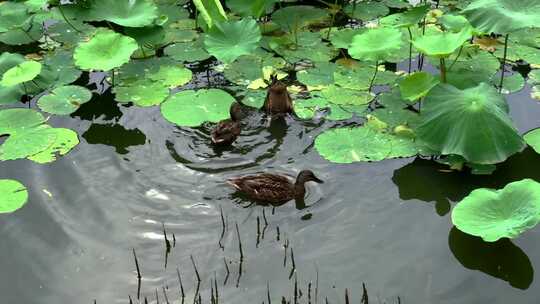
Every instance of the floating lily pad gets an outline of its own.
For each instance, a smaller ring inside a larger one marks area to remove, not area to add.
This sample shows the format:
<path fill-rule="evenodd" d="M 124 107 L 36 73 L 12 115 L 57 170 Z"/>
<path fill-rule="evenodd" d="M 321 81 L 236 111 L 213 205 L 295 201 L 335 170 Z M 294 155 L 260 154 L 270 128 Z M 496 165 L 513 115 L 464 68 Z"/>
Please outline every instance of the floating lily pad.
<path fill-rule="evenodd" d="M 258 18 L 276 3 L 279 0 L 227 0 L 226 3 L 229 8 L 234 12 L 244 17 L 246 16 L 250 16 Z"/>
<path fill-rule="evenodd" d="M 148 73 L 147 76 L 149 79 L 159 83 L 160 85 L 171 88 L 181 86 L 188 83 L 192 77 L 192 71 L 182 66 L 160 66 L 159 71 L 152 73 Z"/>
<path fill-rule="evenodd" d="M 471 33 L 470 29 L 466 29 L 456 33 L 451 32 L 427 33 L 424 35 L 415 38 L 412 42 L 415 48 L 417 48 L 421 52 L 429 56 L 442 57 L 448 57 L 467 41 L 471 37 Z"/>
<path fill-rule="evenodd" d="M 417 72 L 407 76 L 401 81 L 399 83 L 399 87 L 401 92 L 401 96 L 405 99 L 411 101 L 415 101 L 423 97 L 434 87 L 439 83 L 439 79 L 428 73 L 424 72 Z"/>
<path fill-rule="evenodd" d="M 351 44 L 354 37 L 355 36 L 363 33 L 369 29 L 366 28 L 344 28 L 346 29 L 342 29 L 331 31 L 330 36 L 329 38 L 332 44 L 337 48 L 341 48 L 345 49 L 349 48 Z"/>
<path fill-rule="evenodd" d="M 250 19 L 243 19 L 239 21 L 231 21 L 218 23 L 213 27 L 209 31 L 205 37 L 204 43 L 207 51 L 219 60 L 226 63 L 230 63 L 242 55 L 250 54 L 256 49 L 261 38 L 260 30 L 255 20 Z"/>
<path fill-rule="evenodd" d="M 0 160 L 12 160 L 30 157 L 43 151 L 50 147 L 56 140 L 56 134 L 51 127 L 45 125 L 41 125 L 36 127 L 25 129 L 19 129 L 15 132 L 11 133 L 10 135 L 0 147 Z"/>
<path fill-rule="evenodd" d="M 334 73 L 335 83 L 341 87 L 356 90 L 368 90 L 375 71 L 374 65 L 366 65 L 368 64 L 353 68 L 346 68 L 339 66 Z M 378 71 L 376 77 L 373 82 L 374 85 L 382 85 L 394 83 L 398 76 L 392 72 L 388 71 Z"/>
<path fill-rule="evenodd" d="M 296 115 L 303 119 L 309 119 L 313 118 L 316 112 L 323 109 L 327 109 L 331 112 L 326 116 L 326 119 L 331 120 L 341 120 L 348 119 L 352 117 L 354 113 L 358 114 L 362 113 L 367 109 L 367 105 L 352 106 L 344 105 L 339 105 L 331 103 L 327 99 L 319 97 L 312 97 L 314 98 L 296 100 L 294 103 L 294 108 Z"/>
<path fill-rule="evenodd" d="M 43 164 L 48 163 L 55 161 L 58 157 L 66 154 L 79 144 L 78 133 L 70 129 L 62 128 L 50 128 L 50 132 L 55 133 L 55 139 L 51 145 L 46 149 L 27 158 L 37 163 Z"/>
<path fill-rule="evenodd" d="M 113 92 L 115 93 L 115 100 L 121 103 L 133 102 L 136 106 L 146 107 L 158 105 L 162 103 L 166 99 L 169 94 L 169 89 L 165 86 L 159 83 L 143 79 L 125 86 L 120 85 L 113 88 Z"/>
<path fill-rule="evenodd" d="M 367 21 L 375 19 L 379 17 L 387 15 L 389 11 L 388 7 L 382 3 L 373 1 L 367 1 L 365 2 L 361 2 L 354 4 L 349 4 L 344 8 L 344 12 L 352 18 Z"/>
<path fill-rule="evenodd" d="M 260 109 L 263 105 L 267 94 L 267 90 L 256 90 L 248 89 L 239 95 L 243 95 L 242 104 L 258 109 Z"/>
<path fill-rule="evenodd" d="M 38 101 L 38 106 L 45 112 L 60 115 L 66 115 L 74 112 L 83 104 L 89 101 L 92 97 L 92 93 L 84 87 L 72 85 L 74 86 L 65 86 L 56 88 L 49 94 L 41 97 Z"/>
<path fill-rule="evenodd" d="M 250 85 L 255 80 L 263 78 L 263 68 L 266 66 L 270 66 L 278 69 L 285 66 L 285 62 L 282 58 L 272 57 L 263 57 L 251 55 L 240 56 L 234 63 L 226 65 L 224 72 L 225 77 L 230 81 L 236 84 L 246 86 Z"/>
<path fill-rule="evenodd" d="M 290 45 L 286 46 L 284 45 L 280 45 L 273 50 L 284 58 L 289 62 L 292 63 L 304 60 L 309 60 L 313 62 L 317 62 L 330 61 L 338 55 L 338 50 L 329 45 L 322 42 L 312 46 L 297 45 L 299 46 Z"/>
<path fill-rule="evenodd" d="M 480 52 L 471 56 L 464 56 L 454 64 L 451 70 L 447 71 L 447 80 L 449 84 L 451 84 L 460 89 L 465 89 L 477 86 L 478 85 L 483 82 L 490 82 L 490 80 L 500 67 L 500 63 L 495 56 L 486 52 Z"/>
<path fill-rule="evenodd" d="M 119 34 L 107 29 L 99 29 L 89 41 L 80 43 L 75 49 L 74 54 L 75 63 L 79 68 L 87 70 L 99 70 L 108 71 L 118 67 L 128 62 L 132 53 L 138 49 L 137 42 L 132 38 Z"/>
<path fill-rule="evenodd" d="M 367 104 L 373 100 L 374 96 L 369 92 L 350 89 L 340 87 L 333 85 L 331 85 L 321 91 L 321 95 L 333 103 L 341 105 L 363 105 Z"/>
<path fill-rule="evenodd" d="M 173 95 L 161 105 L 161 111 L 164 117 L 169 121 L 178 125 L 183 126 L 195 127 L 206 121 L 215 122 L 228 118 L 230 105 L 236 100 L 226 92 L 218 89 L 203 89 L 197 91 L 191 90 L 181 91 Z"/>
<path fill-rule="evenodd" d="M 18 181 L 10 179 L 0 179 L 0 193 L 3 193 L 0 197 L 0 213 L 11 213 L 19 209 L 27 202 L 28 198 L 28 192 L 25 186 Z"/>
<path fill-rule="evenodd" d="M 299 71 L 297 74 L 297 79 L 302 83 L 309 87 L 317 87 L 326 86 L 330 85 L 334 83 L 334 72 L 336 69 L 336 64 L 329 62 L 317 62 L 313 68 L 306 70 Z"/>
<path fill-rule="evenodd" d="M 158 9 L 152 0 L 120 0 L 94 0 L 86 19 L 90 21 L 109 21 L 122 26 L 131 27 L 143 27 L 153 24 L 155 19 L 158 17 Z"/>
<path fill-rule="evenodd" d="M 382 25 L 389 25 L 397 27 L 411 27 L 417 25 L 425 16 L 429 10 L 430 5 L 419 5 L 421 6 L 414 7 L 404 12 L 394 14 L 384 17 L 379 20 Z"/>
<path fill-rule="evenodd" d="M 25 61 L 10 69 L 5 72 L 4 73 L 0 82 L 0 86 L 8 87 L 20 84 L 29 81 L 33 80 L 41 71 L 41 63 L 34 61 Z"/>
<path fill-rule="evenodd" d="M 272 20 L 281 27 L 284 31 L 291 32 L 295 32 L 310 25 L 322 22 L 329 18 L 329 12 L 323 9 L 317 8 L 312 6 L 302 5 L 296 5 L 294 6 L 289 6 L 281 8 L 276 11 L 272 14 Z"/>
<path fill-rule="evenodd" d="M 202 39 L 198 39 L 194 41 L 185 42 L 181 43 L 176 43 L 168 46 L 164 49 L 164 53 L 168 56 L 172 57 L 176 60 L 184 62 L 192 62 L 205 60 L 211 57 L 211 56 L 204 48 Z"/>
<path fill-rule="evenodd" d="M 22 131 L 33 128 L 45 122 L 45 119 L 42 114 L 34 110 L 21 108 L 16 108 L 12 109 L 0 110 L 0 135 L 10 134 Z"/>
<path fill-rule="evenodd" d="M 495 33 L 506 34 L 519 29 L 538 26 L 538 21 L 540 17 L 540 2 L 536 0 L 512 1 L 514 0 L 475 0 L 461 12 L 467 17 L 473 26 L 484 32 L 489 33 L 493 32 Z"/>
<path fill-rule="evenodd" d="M 492 87 L 487 84 L 483 83 L 476 87 L 464 90 L 460 90 L 450 85 L 440 84 L 431 90 L 424 100 L 421 113 L 422 122 L 417 129 L 418 136 L 429 146 L 444 155 L 455 154 L 463 156 L 468 162 L 480 164 L 492 164 L 501 162 L 511 155 L 522 150 L 524 143 L 508 114 L 508 105 L 502 96 Z"/>
<path fill-rule="evenodd" d="M 342 128 L 332 129 L 324 132 L 315 139 L 315 147 L 320 154 L 326 159 L 332 162 L 341 163 L 349 163 L 361 161 L 378 161 L 389 158 L 404 157 L 408 157 L 416 155 L 418 151 L 414 142 L 412 139 L 399 136 L 384 132 L 368 127 L 359 127 L 355 128 Z"/>
<path fill-rule="evenodd" d="M 353 41 L 349 49 L 349 54 L 355 59 L 371 61 L 381 61 L 396 55 L 394 54 L 400 51 L 402 42 L 402 32 L 393 28 L 388 28 L 380 27 L 382 28 L 369 29 L 365 33 L 357 35 L 353 38 Z"/>
<path fill-rule="evenodd" d="M 81 41 L 91 36 L 96 29 L 94 26 L 85 23 L 79 22 L 74 24 L 78 31 L 74 30 L 73 27 L 66 22 L 59 21 L 47 27 L 47 33 L 53 40 L 69 46 L 75 45 Z M 69 21 L 73 24 L 74 21 Z"/>
<path fill-rule="evenodd" d="M 525 134 L 523 138 L 527 144 L 533 148 L 536 152 L 540 154 L 540 128 L 538 128 L 530 131 Z"/>
<path fill-rule="evenodd" d="M 18 85 L 12 86 L 7 87 L 0 85 L 0 105 L 5 104 L 10 104 L 18 102 L 23 95 L 24 95 L 24 91 L 22 87 Z M 0 74 L 2 74 L 11 68 L 25 61 L 24 57 L 20 54 L 16 54 L 5 52 L 0 55 Z"/>
<path fill-rule="evenodd" d="M 518 181 L 507 184 L 503 189 L 497 190 L 482 188 L 474 190 L 457 205 L 452 212 L 452 222 L 458 229 L 468 234 L 481 237 L 485 242 L 494 242 L 502 238 L 514 238 L 537 225 L 540 220 L 540 184 L 534 180 L 528 179 Z"/>
<path fill-rule="evenodd" d="M 504 79 L 503 86 L 501 93 L 508 94 L 514 93 L 519 91 L 522 90 L 525 84 L 525 79 L 519 73 L 515 73 L 511 75 L 505 75 Z M 500 77 L 498 74 L 496 77 L 492 77 L 490 82 L 494 85 L 498 87 L 500 83 Z"/>

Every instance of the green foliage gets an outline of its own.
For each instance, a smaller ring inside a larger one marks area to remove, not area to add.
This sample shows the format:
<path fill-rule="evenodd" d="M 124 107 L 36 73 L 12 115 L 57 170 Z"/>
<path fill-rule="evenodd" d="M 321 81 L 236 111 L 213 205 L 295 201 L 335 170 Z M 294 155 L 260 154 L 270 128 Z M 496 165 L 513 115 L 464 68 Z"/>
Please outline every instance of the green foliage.
<path fill-rule="evenodd" d="M 540 128 L 538 128 L 530 131 L 526 133 L 523 137 L 526 143 L 533 148 L 536 152 L 540 154 Z"/>
<path fill-rule="evenodd" d="M 228 20 L 227 16 L 219 0 L 192 0 L 197 9 L 200 13 L 203 19 L 206 23 L 208 29 L 211 29 L 215 23 L 224 21 Z"/>
<path fill-rule="evenodd" d="M 226 92 L 218 89 L 202 89 L 197 91 L 191 90 L 181 91 L 173 95 L 161 105 L 161 111 L 165 119 L 180 126 L 186 126 L 195 127 L 207 121 L 212 122 L 216 122 L 228 118 L 230 105 L 236 100 Z"/>
<path fill-rule="evenodd" d="M 312 6 L 302 5 L 296 5 L 294 6 L 289 6 L 281 8 L 274 12 L 272 16 L 273 21 L 281 27 L 281 29 L 287 32 L 292 33 L 296 32 L 301 29 L 309 26 L 315 24 L 323 22 L 329 18 L 329 14 L 327 10 L 316 8 Z"/>
<path fill-rule="evenodd" d="M 255 21 L 250 19 L 243 19 L 239 21 L 231 21 L 216 23 L 214 27 L 211 28 L 205 36 L 204 44 L 208 52 L 222 62 L 229 63 L 233 61 L 242 55 L 250 54 L 256 49 L 261 38 L 260 30 Z"/>
<path fill-rule="evenodd" d="M 402 40 L 402 34 L 398 29 L 381 27 L 381 28 L 370 29 L 363 33 L 355 36 L 349 49 L 349 54 L 355 59 L 371 61 L 382 61 L 395 55 L 395 53 L 400 51 Z"/>
<path fill-rule="evenodd" d="M 86 88 L 79 86 L 63 86 L 52 90 L 50 94 L 41 97 L 38 101 L 38 107 L 45 112 L 60 115 L 66 115 L 74 112 L 83 104 L 89 101 L 93 94 Z"/>
<path fill-rule="evenodd" d="M 75 64 L 80 68 L 84 70 L 100 70 L 107 71 L 121 66 L 129 61 L 131 55 L 138 47 L 136 41 L 132 38 L 116 33 L 108 29 L 102 28 L 95 32 L 95 33 L 89 41 L 80 43 L 75 49 L 74 56 Z"/>
<path fill-rule="evenodd" d="M 459 203 L 452 212 L 452 222 L 459 230 L 472 235 L 481 237 L 485 242 L 494 242 L 502 238 L 514 238 L 526 231 L 533 228 L 540 220 L 540 184 L 530 179 L 525 179 L 507 184 L 503 189 L 497 190 L 481 188 L 473 191 Z"/>
<path fill-rule="evenodd" d="M 426 33 L 426 34 L 415 38 L 412 42 L 415 48 L 416 48 L 421 52 L 429 56 L 442 57 L 448 57 L 466 42 L 471 37 L 471 33 L 470 29 L 465 29 L 456 33 L 452 32 Z"/>
<path fill-rule="evenodd" d="M 409 75 L 399 82 L 399 87 L 401 92 L 401 96 L 405 99 L 412 101 L 418 100 L 428 94 L 430 90 L 438 84 L 439 84 L 439 80 L 432 75 L 428 73 L 424 72 L 417 72 Z"/>
<path fill-rule="evenodd" d="M 115 100 L 121 103 L 133 102 L 136 106 L 146 107 L 158 105 L 162 103 L 169 94 L 169 89 L 165 86 L 159 83 L 144 79 L 142 79 L 125 86 L 121 85 L 114 87 Z"/>
<path fill-rule="evenodd" d="M 42 67 L 40 63 L 35 61 L 25 61 L 8 70 L 4 73 L 0 82 L 0 86 L 8 87 L 20 84 L 29 81 L 33 80 L 41 71 L 41 67 Z"/>
<path fill-rule="evenodd" d="M 495 164 L 503 161 L 511 155 L 522 150 L 524 143 L 508 114 L 508 106 L 502 96 L 492 87 L 483 83 L 478 86 L 470 89 L 460 90 L 450 85 L 444 84 L 438 85 L 427 95 L 423 104 L 421 113 L 422 121 L 417 130 L 418 135 L 428 146 L 444 155 L 455 154 L 464 157 L 468 162 L 480 164 Z"/>
<path fill-rule="evenodd" d="M 508 0 L 475 0 L 470 5 L 465 8 L 462 12 L 469 20 L 474 27 L 486 33 L 495 33 L 506 34 L 523 28 L 532 27 L 537 27 L 540 19 L 540 2 L 537 0 L 524 0 L 520 1 Z"/>
<path fill-rule="evenodd" d="M 227 0 L 226 3 L 229 8 L 234 12 L 238 14 L 243 17 L 250 16 L 257 18 L 261 17 L 265 12 L 275 4 L 279 0 Z"/>
<path fill-rule="evenodd" d="M 3 193 L 0 197 L 0 213 L 11 213 L 21 208 L 27 202 L 28 198 L 28 192 L 25 186 L 18 181 L 9 179 L 0 179 L 0 193 Z"/>
<path fill-rule="evenodd" d="M 153 0 L 94 0 L 85 19 L 91 21 L 109 21 L 122 26 L 131 27 L 142 27 L 151 25 L 158 16 L 158 9 Z"/>
<path fill-rule="evenodd" d="M 357 19 L 364 21 L 368 21 L 387 15 L 389 11 L 388 7 L 382 3 L 374 1 L 364 1 L 366 2 L 361 2 L 354 4 L 349 4 L 344 8 L 344 12 L 352 18 Z"/>
<path fill-rule="evenodd" d="M 414 7 L 404 12 L 390 15 L 384 17 L 379 20 L 382 25 L 392 26 L 399 27 L 411 27 L 417 25 L 425 16 L 429 10 L 429 5 L 419 5 L 421 6 Z"/>

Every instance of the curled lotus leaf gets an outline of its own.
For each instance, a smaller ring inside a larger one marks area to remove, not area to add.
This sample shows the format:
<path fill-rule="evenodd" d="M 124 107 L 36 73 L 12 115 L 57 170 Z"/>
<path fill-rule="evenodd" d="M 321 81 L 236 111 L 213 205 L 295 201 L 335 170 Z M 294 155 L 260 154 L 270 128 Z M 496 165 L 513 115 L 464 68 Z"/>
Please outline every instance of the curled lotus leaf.
<path fill-rule="evenodd" d="M 494 32 L 495 33 L 506 34 L 524 28 L 538 27 L 538 20 L 540 20 L 540 1 L 536 0 L 523 0 L 519 1 L 509 0 L 475 0 L 466 7 L 462 12 L 468 19 L 473 26 L 482 31 L 488 33 Z"/>
<path fill-rule="evenodd" d="M 28 192 L 25 186 L 16 180 L 8 179 L 0 179 L 0 193 L 3 193 L 0 197 L 0 213 L 11 213 L 19 209 L 27 202 L 28 198 Z"/>
<path fill-rule="evenodd" d="M 138 48 L 138 44 L 133 38 L 122 35 L 108 29 L 98 29 L 89 41 L 80 43 L 75 49 L 74 54 L 75 65 L 84 70 L 99 70 L 108 71 L 123 65 L 129 61 L 130 57 Z"/>
<path fill-rule="evenodd" d="M 162 114 L 167 120 L 180 126 L 186 126 L 193 127 L 198 126 L 207 121 L 212 122 L 216 122 L 228 118 L 230 105 L 236 100 L 225 91 L 217 89 L 202 89 L 197 91 L 191 90 L 180 91 L 167 99 L 161 106 L 161 110 Z"/>
<path fill-rule="evenodd" d="M 403 80 L 399 82 L 399 86 L 401 93 L 402 98 L 406 99 L 410 101 L 415 101 L 423 97 L 429 93 L 429 91 L 439 83 L 439 79 L 428 73 L 424 72 L 417 72 L 406 76 Z"/>
<path fill-rule="evenodd" d="M 494 242 L 502 238 L 514 238 L 537 225 L 540 220 L 540 183 L 530 179 L 525 179 L 507 184 L 503 189 L 497 190 L 482 188 L 474 190 L 458 204 L 453 210 L 451 216 L 453 224 L 460 230 L 468 234 L 481 237 L 485 242 Z"/>
<path fill-rule="evenodd" d="M 508 106 L 504 98 L 490 85 L 483 83 L 476 87 L 460 90 L 448 84 L 440 84 L 431 90 L 423 102 L 421 114 L 421 123 L 416 129 L 418 136 L 431 148 L 440 152 L 444 155 L 456 154 L 465 158 L 468 162 L 480 164 L 495 164 L 503 161 L 511 155 L 523 149 L 524 143 L 508 113 Z"/>
<path fill-rule="evenodd" d="M 50 94 L 43 96 L 38 100 L 38 106 L 45 112 L 60 115 L 66 115 L 74 112 L 83 104 L 89 101 L 92 97 L 92 93 L 84 87 L 72 85 L 70 86 L 64 86 L 56 88 L 50 92 Z"/>
<path fill-rule="evenodd" d="M 32 80 L 41 72 L 42 64 L 36 61 L 25 61 L 8 70 L 4 73 L 0 82 L 0 86 L 8 87 L 12 86 Z"/>

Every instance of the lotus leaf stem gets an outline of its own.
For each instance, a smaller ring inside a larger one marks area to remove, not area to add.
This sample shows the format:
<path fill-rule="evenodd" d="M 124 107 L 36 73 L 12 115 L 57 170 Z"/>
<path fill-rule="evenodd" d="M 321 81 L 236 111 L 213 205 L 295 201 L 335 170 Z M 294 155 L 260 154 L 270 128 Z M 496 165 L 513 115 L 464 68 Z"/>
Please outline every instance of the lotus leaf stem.
<path fill-rule="evenodd" d="M 441 57 L 440 60 L 440 67 L 441 81 L 442 83 L 446 83 L 447 81 L 446 76 L 446 72 L 445 59 Z"/>
<path fill-rule="evenodd" d="M 373 85 L 373 84 L 378 72 L 378 61 L 376 61 L 375 66 L 375 71 L 373 76 L 370 82 L 369 88 L 368 90 L 370 93 Z"/>
<path fill-rule="evenodd" d="M 329 38 L 331 31 L 333 24 L 334 26 L 335 19 L 337 12 L 334 12 L 332 15 L 331 23 L 327 33 L 326 39 L 329 40 Z M 334 3 L 335 6 L 337 6 L 337 0 L 335 0 Z"/>
<path fill-rule="evenodd" d="M 409 56 L 408 67 L 408 71 L 409 75 L 411 73 L 412 63 L 412 40 L 413 38 L 412 33 L 410 27 L 407 27 L 407 28 L 409 35 L 410 40 L 409 43 Z"/>
<path fill-rule="evenodd" d="M 507 51 L 508 41 L 509 34 L 506 34 L 505 39 L 504 47 L 503 58 L 501 65 L 501 76 L 499 86 L 499 93 L 503 92 L 502 91 L 504 78 L 505 71 L 505 67 L 507 55 Z"/>
<path fill-rule="evenodd" d="M 463 47 L 464 47 L 463 44 L 460 48 L 456 57 L 450 66 L 447 70 L 450 71 L 459 58 L 462 53 Z"/>

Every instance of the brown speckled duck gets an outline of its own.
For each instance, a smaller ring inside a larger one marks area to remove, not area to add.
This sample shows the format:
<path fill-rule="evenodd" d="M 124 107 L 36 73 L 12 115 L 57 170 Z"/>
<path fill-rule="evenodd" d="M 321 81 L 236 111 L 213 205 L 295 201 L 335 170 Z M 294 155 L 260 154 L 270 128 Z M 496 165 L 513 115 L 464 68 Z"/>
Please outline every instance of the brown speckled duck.
<path fill-rule="evenodd" d="M 323 181 L 316 177 L 312 171 L 308 170 L 303 170 L 298 175 L 294 184 L 288 177 L 280 175 L 264 173 L 266 174 L 251 175 L 230 179 L 227 182 L 237 189 L 237 191 L 244 194 L 250 198 L 256 200 L 275 204 L 287 202 L 293 199 L 299 200 L 303 200 L 306 192 L 305 185 L 306 182 L 313 181 L 319 183 L 323 183 Z"/>
<path fill-rule="evenodd" d="M 211 133 L 212 143 L 216 145 L 229 145 L 233 143 L 241 133 L 240 121 L 243 115 L 242 113 L 242 109 L 239 103 L 235 102 L 230 106 L 230 119 L 223 120 L 218 123 Z"/>
<path fill-rule="evenodd" d="M 268 89 L 266 97 L 262 110 L 271 115 L 282 114 L 291 113 L 289 114 L 294 114 L 293 102 L 287 90 L 287 86 L 276 78 L 274 75 L 272 78 L 272 83 Z"/>

